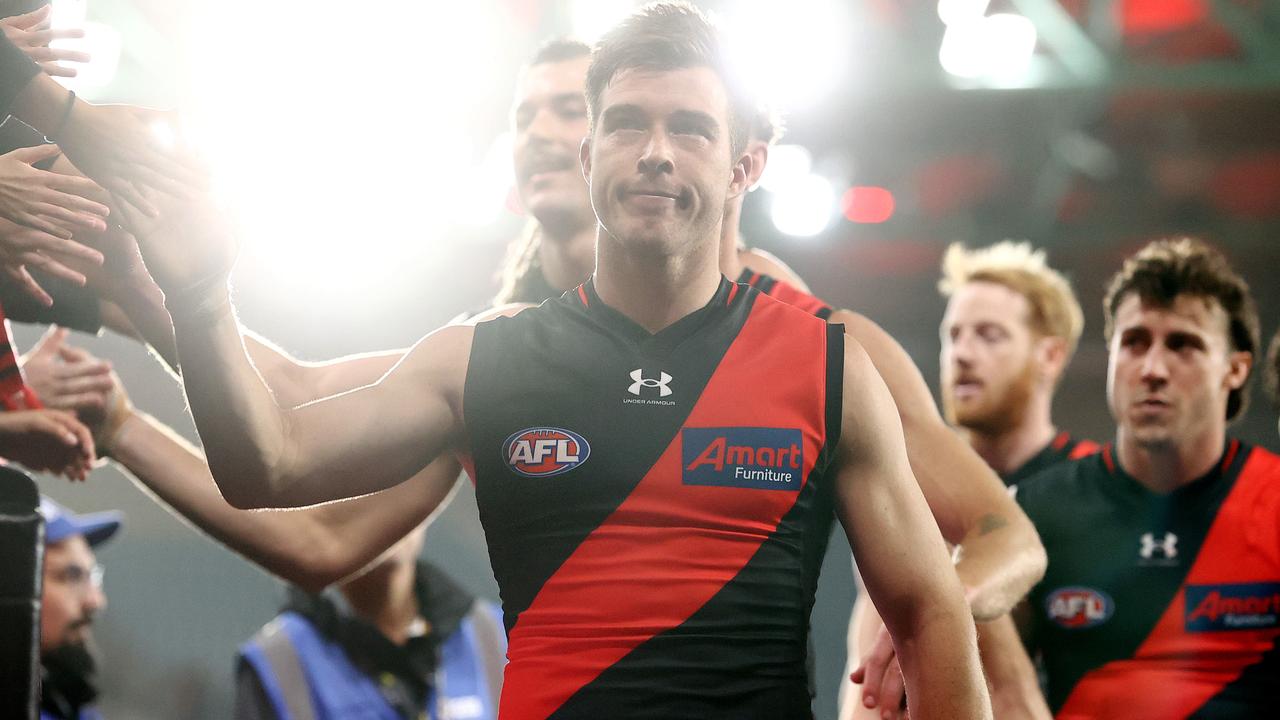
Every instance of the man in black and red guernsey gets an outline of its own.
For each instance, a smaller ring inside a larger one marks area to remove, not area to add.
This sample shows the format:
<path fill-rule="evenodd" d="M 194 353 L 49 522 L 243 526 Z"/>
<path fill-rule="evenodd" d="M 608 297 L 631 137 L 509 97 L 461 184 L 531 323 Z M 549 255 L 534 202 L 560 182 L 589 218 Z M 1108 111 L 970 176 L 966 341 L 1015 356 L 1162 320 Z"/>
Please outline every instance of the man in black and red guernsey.
<path fill-rule="evenodd" d="M 1053 394 L 1075 349 L 1083 327 L 1083 313 L 1067 279 L 1046 264 L 1044 253 L 1033 250 L 1029 244 L 1005 241 L 976 251 L 952 244 L 945 255 L 939 288 L 949 301 L 940 328 L 943 407 L 948 421 L 960 429 L 960 435 L 947 431 L 962 444 L 966 443 L 1008 483 L 1072 456 L 1096 451 L 1096 443 L 1075 440 L 1055 427 L 1050 416 Z M 1004 619 L 979 625 L 980 646 L 997 716 L 1030 717 L 1047 714 L 1032 666 L 1022 649 L 1011 621 Z M 862 632 L 851 626 L 850 646 L 861 645 L 858 655 L 878 656 L 868 636 L 875 621 L 872 609 L 856 609 Z M 874 717 L 864 702 L 856 706 L 848 696 L 842 704 L 841 719 Z M 878 687 L 874 676 L 867 689 Z M 886 673 L 896 679 L 896 671 Z"/>
<path fill-rule="evenodd" d="M 1192 717 L 1213 719 L 1274 717 L 1280 710 L 1280 648 L 1280 457 L 1226 436 L 1226 425 L 1244 410 L 1248 379 L 1259 345 L 1257 316 L 1248 288 L 1220 254 L 1196 240 L 1155 241 L 1129 259 L 1111 282 L 1104 304 L 1109 355 L 1108 401 L 1117 425 L 1116 441 L 1094 456 L 1059 465 L 1018 486 L 1017 498 L 1037 525 L 1050 557 L 1048 573 L 1027 599 L 1025 630 L 1029 648 L 1042 656 L 1048 679 L 1049 702 L 1059 718 L 1122 718 L 1136 720 Z"/>
<path fill-rule="evenodd" d="M 947 541 L 964 548 L 957 568 L 976 618 L 986 619 L 1005 613 L 1043 572 L 1044 556 L 1033 528 L 978 457 L 948 431 L 919 372 L 902 348 L 876 325 L 858 314 L 841 311 L 833 315 L 866 350 L 889 387 L 904 424 L 910 462 Z M 595 217 L 585 182 L 574 161 L 587 127 L 584 92 L 589 49 L 580 43 L 562 40 L 545 44 L 522 72 L 513 104 L 514 166 L 520 200 L 536 222 L 510 259 L 499 302 L 540 302 L 582 282 L 595 264 Z M 140 474 L 138 478 L 173 507 L 219 539 L 292 582 L 323 585 L 357 570 L 423 519 L 434 501 L 430 491 L 440 477 L 457 477 L 456 464 L 442 457 L 428 470 L 390 492 L 295 513 L 254 515 L 253 524 L 231 511 L 209 487 L 203 472 L 194 477 L 176 470 L 180 465 L 150 464 L 160 472 Z M 245 345 L 258 369 L 281 403 L 298 404 L 376 382 L 403 354 L 402 349 L 317 364 L 300 363 L 248 332 Z M 166 358 L 174 355 L 170 323 L 149 278 L 137 262 L 139 279 L 113 283 L 129 291 L 117 304 L 130 309 L 135 326 L 155 330 L 147 338 Z M 744 264 L 799 281 L 775 257 L 737 247 L 741 199 L 733 198 L 726 207 L 721 268 L 729 278 L 739 277 Z M 777 131 L 771 117 L 757 113 L 747 151 L 759 164 L 751 169 L 750 182 L 755 183 Z M 776 297 L 810 310 L 823 303 L 758 275 L 758 285 Z M 145 445 L 156 453 L 181 452 L 160 433 L 148 433 Z M 183 225 L 167 242 L 180 242 L 191 230 Z M 318 557 L 317 547 L 334 548 L 331 560 Z M 312 539 L 281 544 L 278 536 Z"/>
<path fill-rule="evenodd" d="M 943 405 L 948 421 L 960 429 L 965 438 L 1009 486 L 1062 461 L 1086 456 L 1098 450 L 1096 442 L 1076 439 L 1056 426 L 1051 417 L 1054 394 L 1077 346 L 1084 326 L 1083 312 L 1067 278 L 1046 263 L 1045 254 L 1025 242 L 1005 241 L 972 251 L 957 243 L 949 247 L 944 257 L 939 290 L 949 299 L 940 329 L 941 347 L 940 363 Z"/>
<path fill-rule="evenodd" d="M 390 373 L 371 386 L 288 411 L 277 406 L 246 356 L 225 284 L 234 256 L 202 233 L 181 246 L 154 242 L 150 230 L 172 220 L 149 221 L 127 212 L 174 322 L 186 390 L 215 478 L 228 501 L 242 507 L 300 506 L 374 491 L 400 483 L 442 452 L 458 452 L 472 472 L 511 640 L 501 708 L 503 717 L 804 717 L 810 714 L 802 660 L 817 563 L 816 518 L 834 506 L 899 646 L 916 717 L 989 717 L 968 610 L 943 544 L 910 472 L 893 403 L 862 349 L 815 317 L 722 279 L 716 257 L 724 200 L 744 191 L 751 160 L 744 152 L 746 104 L 727 82 L 713 29 L 688 5 L 654 5 L 625 20 L 599 43 L 588 76 L 591 133 L 580 154 L 600 225 L 595 276 L 577 291 L 508 319 L 445 328 L 420 341 Z"/>
<path fill-rule="evenodd" d="M 956 569 L 976 620 L 987 621 L 1004 616 L 1043 571 L 1044 557 L 1033 527 L 1008 496 L 992 471 L 944 422 L 921 373 L 905 350 L 876 323 L 856 312 L 835 308 L 810 293 L 782 262 L 756 250 L 744 254 L 739 232 L 744 197 L 739 196 L 726 203 L 720 247 L 720 263 L 723 274 L 834 324 L 840 324 L 863 347 L 889 389 L 903 424 L 910 464 L 945 539 L 962 547 Z M 848 670 L 853 670 L 865 658 L 867 667 L 857 673 L 865 686 L 860 707 L 869 712 L 877 709 L 883 697 L 896 707 L 902 696 L 902 675 L 894 663 L 894 647 L 864 593 L 859 594 L 853 616 L 864 617 L 865 629 L 858 638 L 852 620 Z M 780 121 L 764 107 L 755 113 L 747 151 L 754 158 L 749 183 L 754 186 L 766 165 L 770 146 L 781 136 Z M 847 717 L 854 705 L 846 699 L 842 716 Z"/>

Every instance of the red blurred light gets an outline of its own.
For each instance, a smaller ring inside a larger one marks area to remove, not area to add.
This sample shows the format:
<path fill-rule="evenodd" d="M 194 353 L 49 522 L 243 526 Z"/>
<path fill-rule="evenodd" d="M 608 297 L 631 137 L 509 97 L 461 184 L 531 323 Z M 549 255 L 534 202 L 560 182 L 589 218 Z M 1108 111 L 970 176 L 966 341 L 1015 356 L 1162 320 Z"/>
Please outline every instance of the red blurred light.
<path fill-rule="evenodd" d="M 1165 33 L 1184 28 L 1204 21 L 1209 14 L 1203 0 L 1125 0 L 1121 4 L 1122 27 L 1125 33 L 1150 33 L 1154 34 Z"/>
<path fill-rule="evenodd" d="M 888 220 L 893 214 L 895 207 L 895 201 L 891 192 L 885 188 L 873 186 L 856 186 L 848 189 L 842 197 L 841 206 L 845 218 L 852 222 L 869 224 L 882 223 Z"/>

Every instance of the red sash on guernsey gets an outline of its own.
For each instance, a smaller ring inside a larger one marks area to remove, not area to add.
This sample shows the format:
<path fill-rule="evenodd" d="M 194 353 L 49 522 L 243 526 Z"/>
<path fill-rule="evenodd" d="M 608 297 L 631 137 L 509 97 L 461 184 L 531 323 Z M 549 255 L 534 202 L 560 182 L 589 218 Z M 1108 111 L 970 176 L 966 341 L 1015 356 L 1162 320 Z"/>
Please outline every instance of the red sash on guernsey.
<path fill-rule="evenodd" d="M 6 411 L 29 409 L 37 409 L 43 407 L 35 393 L 25 384 L 14 348 L 8 321 L 4 314 L 3 307 L 0 305 L 0 324 L 3 328 L 3 335 L 0 339 L 0 403 Z"/>
<path fill-rule="evenodd" d="M 1280 595 L 1251 597 L 1248 590 L 1273 587 L 1280 578 L 1280 488 L 1280 458 L 1264 450 L 1254 448 L 1214 521 L 1181 588 L 1134 656 L 1110 662 L 1086 674 L 1077 684 L 1056 716 L 1060 720 L 1095 720 L 1118 717 L 1127 720 L 1162 720 L 1187 717 L 1201 708 L 1275 648 L 1280 629 L 1273 624 Z M 1255 630 L 1244 624 L 1233 628 L 1225 616 L 1233 614 L 1262 621 Z M 1229 466 L 1239 445 L 1234 440 L 1222 467 Z M 1196 600 L 1187 600 L 1191 588 L 1202 588 Z M 1109 452 L 1103 460 L 1113 466 Z M 1244 590 L 1245 598 L 1233 597 Z"/>

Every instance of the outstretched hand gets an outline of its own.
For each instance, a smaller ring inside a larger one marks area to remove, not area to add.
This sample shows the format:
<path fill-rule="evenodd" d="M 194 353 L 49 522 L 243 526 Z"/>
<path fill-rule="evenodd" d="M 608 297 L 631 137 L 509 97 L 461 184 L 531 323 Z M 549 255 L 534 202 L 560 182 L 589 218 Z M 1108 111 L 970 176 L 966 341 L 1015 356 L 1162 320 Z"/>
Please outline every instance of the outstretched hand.
<path fill-rule="evenodd" d="M 95 456 L 95 446 L 88 428 L 67 411 L 50 409 L 37 409 L 0 412 L 0 457 L 16 461 L 35 471 L 59 474 L 76 481 L 86 480 Z"/>
<path fill-rule="evenodd" d="M 46 307 L 52 305 L 53 299 L 33 278 L 28 269 L 32 267 L 37 268 L 52 276 L 80 285 L 86 284 L 85 272 L 102 264 L 104 260 L 102 253 L 70 239 L 65 239 L 0 218 L 0 273 Z"/>
<path fill-rule="evenodd" d="M 135 238 L 147 271 L 166 296 L 166 303 L 181 302 L 202 291 L 225 292 L 225 283 L 233 268 L 238 254 L 238 244 L 234 227 L 228 216 L 207 193 L 188 200 L 144 190 L 145 199 L 160 210 L 159 216 L 149 216 L 127 206 L 120 206 L 120 219 Z"/>
<path fill-rule="evenodd" d="M 25 14 L 0 19 L 0 29 L 9 40 L 50 76 L 73 77 L 77 76 L 77 68 L 60 65 L 61 61 L 85 63 L 91 59 L 87 52 L 51 47 L 51 43 L 58 40 L 83 38 L 85 34 L 81 28 L 52 29 L 52 4 L 47 4 Z"/>
<path fill-rule="evenodd" d="M 115 435 L 133 408 L 125 389 L 109 363 L 80 348 L 67 343 L 68 330 L 56 326 L 51 328 L 22 360 L 23 371 L 28 384 L 49 408 L 69 410 L 91 431 L 98 453 L 108 452 Z"/>
<path fill-rule="evenodd" d="M 905 682 L 891 637 L 886 627 L 881 622 L 874 644 L 850 677 L 852 682 L 862 685 L 861 702 L 866 708 L 879 708 L 879 716 L 885 720 L 896 720 L 907 717 L 905 687 Z"/>
<path fill-rule="evenodd" d="M 68 332 L 66 328 L 52 326 L 30 351 L 23 356 L 20 362 L 27 383 L 48 408 L 73 411 L 83 423 L 91 425 L 104 411 L 108 404 L 108 397 L 114 386 L 110 364 L 66 343 Z"/>
<path fill-rule="evenodd" d="M 155 216 L 160 211 L 143 191 L 152 190 L 187 200 L 208 185 L 193 159 L 165 139 L 172 134 L 175 118 L 172 113 L 127 105 L 95 105 L 75 100 L 64 125 L 55 139 L 74 165 L 117 198 L 146 215 Z"/>
<path fill-rule="evenodd" d="M 33 163 L 57 157 L 61 151 L 57 145 L 45 144 L 32 147 L 20 148 L 0 156 L 0 215 L 9 220 L 44 232 L 52 236 L 69 239 L 78 228 L 105 230 L 109 207 L 89 198 L 102 190 L 91 180 L 80 176 L 48 171 L 35 167 Z"/>

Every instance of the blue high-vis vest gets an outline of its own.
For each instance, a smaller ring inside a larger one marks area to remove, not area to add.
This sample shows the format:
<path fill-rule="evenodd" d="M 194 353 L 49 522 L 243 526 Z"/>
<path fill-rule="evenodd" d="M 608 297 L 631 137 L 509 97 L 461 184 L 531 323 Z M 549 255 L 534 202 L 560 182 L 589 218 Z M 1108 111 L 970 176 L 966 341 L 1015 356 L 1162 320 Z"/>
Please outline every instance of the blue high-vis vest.
<path fill-rule="evenodd" d="M 95 707 L 87 706 L 80 708 L 74 717 L 67 718 L 61 715 L 55 715 L 44 709 L 40 710 L 40 720 L 102 720 L 102 716 Z"/>
<path fill-rule="evenodd" d="M 380 692 L 377 681 L 355 667 L 341 646 L 320 634 L 306 618 L 294 612 L 284 612 L 240 648 L 240 656 L 252 667 L 280 720 L 404 720 Z M 488 601 L 477 600 L 456 630 L 439 647 L 440 656 L 428 700 L 419 717 L 428 720 L 496 720 L 506 648 L 506 638 L 500 610 Z"/>

